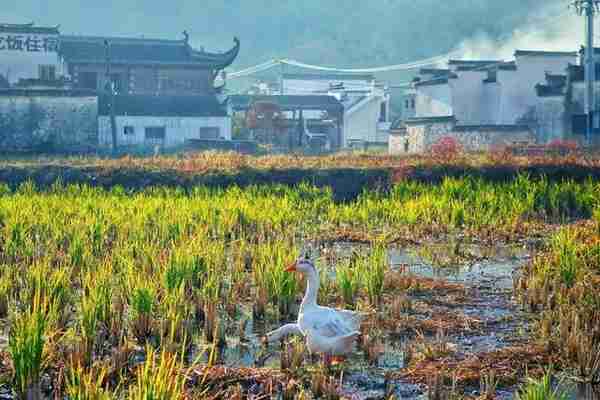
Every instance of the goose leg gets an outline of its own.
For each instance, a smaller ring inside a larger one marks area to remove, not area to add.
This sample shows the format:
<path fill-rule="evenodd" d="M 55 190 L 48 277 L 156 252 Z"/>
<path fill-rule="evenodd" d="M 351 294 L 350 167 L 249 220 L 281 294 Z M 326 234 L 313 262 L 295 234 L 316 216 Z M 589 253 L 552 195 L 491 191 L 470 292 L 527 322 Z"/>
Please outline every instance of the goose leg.
<path fill-rule="evenodd" d="M 332 356 L 331 360 L 333 365 L 341 364 L 345 362 L 346 358 L 342 356 Z"/>

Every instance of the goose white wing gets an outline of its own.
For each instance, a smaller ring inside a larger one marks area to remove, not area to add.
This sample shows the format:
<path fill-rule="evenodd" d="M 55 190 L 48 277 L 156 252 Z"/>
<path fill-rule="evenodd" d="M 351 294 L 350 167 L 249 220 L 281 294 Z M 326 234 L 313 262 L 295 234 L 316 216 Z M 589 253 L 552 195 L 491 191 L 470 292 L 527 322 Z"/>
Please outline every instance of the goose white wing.
<path fill-rule="evenodd" d="M 365 314 L 347 310 L 335 310 L 346 322 L 347 325 L 353 330 L 360 330 L 361 323 L 365 316 Z"/>
<path fill-rule="evenodd" d="M 339 312 L 341 311 L 323 307 L 319 313 L 319 317 L 312 321 L 310 328 L 317 334 L 324 337 L 339 337 L 349 335 L 358 331 L 360 319 L 357 319 L 358 314 L 347 311 Z"/>

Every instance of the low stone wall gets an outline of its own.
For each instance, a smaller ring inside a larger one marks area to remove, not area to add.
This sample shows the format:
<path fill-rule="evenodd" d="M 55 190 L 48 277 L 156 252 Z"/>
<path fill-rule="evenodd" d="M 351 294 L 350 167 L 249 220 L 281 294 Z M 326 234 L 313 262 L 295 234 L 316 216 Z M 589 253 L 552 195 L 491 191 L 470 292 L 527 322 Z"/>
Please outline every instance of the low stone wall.
<path fill-rule="evenodd" d="M 461 144 L 466 151 L 488 151 L 496 147 L 502 147 L 517 143 L 530 143 L 532 144 L 536 142 L 535 135 L 529 127 L 518 125 L 488 125 L 484 126 L 458 126 L 454 127 L 452 134 Z"/>
<path fill-rule="evenodd" d="M 492 148 L 506 146 L 518 142 L 535 143 L 535 135 L 529 127 L 518 125 L 488 125 L 466 126 L 457 125 L 454 117 L 439 117 L 435 118 L 428 118 L 414 119 L 406 121 L 406 130 L 392 131 L 389 141 L 389 153 L 394 155 L 409 154 L 418 154 L 428 152 L 434 144 L 446 137 L 452 137 L 460 143 L 465 151 L 488 151 Z"/>
<path fill-rule="evenodd" d="M 74 147 L 91 146 L 95 145 L 97 141 L 97 122 L 98 106 L 97 97 L 89 95 L 14 92 L 0 92 L 0 151 L 64 151 Z"/>

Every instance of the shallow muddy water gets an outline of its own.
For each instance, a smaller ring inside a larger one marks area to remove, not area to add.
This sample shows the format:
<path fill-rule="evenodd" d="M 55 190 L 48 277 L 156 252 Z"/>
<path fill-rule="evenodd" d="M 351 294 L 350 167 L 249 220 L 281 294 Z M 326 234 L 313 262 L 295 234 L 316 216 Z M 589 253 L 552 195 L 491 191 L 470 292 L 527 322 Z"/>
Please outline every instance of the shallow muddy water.
<path fill-rule="evenodd" d="M 389 258 L 392 268 L 402 268 L 406 274 L 437 279 L 464 285 L 466 301 L 456 302 L 445 293 L 414 294 L 410 296 L 414 305 L 427 304 L 427 312 L 414 311 L 415 318 L 428 319 L 429 313 L 458 315 L 476 323 L 478 329 L 466 328 L 446 333 L 444 337 L 450 347 L 461 357 L 476 353 L 498 350 L 525 338 L 527 319 L 512 298 L 513 276 L 530 258 L 526 250 L 517 248 L 498 248 L 491 258 L 478 257 L 476 261 L 466 262 L 446 268 L 436 267 L 418 255 L 417 248 L 394 248 L 389 251 Z M 346 396 L 356 400 L 382 398 L 387 393 L 394 393 L 398 399 L 426 399 L 426 387 L 398 379 L 386 379 L 386 375 L 396 372 L 405 367 L 406 347 L 413 335 L 408 336 L 385 334 L 383 342 L 383 351 L 374 363 L 368 362 L 365 353 L 359 349 L 346 361 L 343 378 L 343 390 Z M 259 341 L 266 331 L 278 327 L 280 323 L 253 323 L 250 310 L 246 310 L 244 318 L 248 320 L 245 331 L 245 340 L 240 340 L 238 334 L 227 338 L 227 348 L 223 351 L 221 362 L 232 367 L 248 366 L 280 368 L 280 345 L 276 344 L 266 347 Z M 344 254 L 354 249 L 350 244 L 339 244 L 327 250 Z M 497 391 L 499 398 L 512 398 L 514 388 Z M 478 388 L 471 388 L 467 394 L 476 394 Z M 425 334 L 427 339 L 433 340 L 435 334 Z M 306 356 L 305 362 L 311 362 Z"/>

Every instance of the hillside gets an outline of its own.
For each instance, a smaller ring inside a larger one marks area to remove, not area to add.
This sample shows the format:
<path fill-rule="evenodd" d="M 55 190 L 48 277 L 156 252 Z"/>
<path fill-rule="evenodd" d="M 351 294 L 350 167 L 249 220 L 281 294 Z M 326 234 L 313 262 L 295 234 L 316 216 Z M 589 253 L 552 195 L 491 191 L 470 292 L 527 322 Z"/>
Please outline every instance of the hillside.
<path fill-rule="evenodd" d="M 130 0 L 108 0 L 104 2 L 61 0 L 50 2 L 5 0 L 0 14 L 7 22 L 34 21 L 40 24 L 60 24 L 63 33 L 179 37 L 185 28 L 190 32 L 193 44 L 211 49 L 228 49 L 235 34 L 242 39 L 243 48 L 235 67 L 242 68 L 275 56 L 289 56 L 308 62 L 350 66 L 397 63 L 444 52 L 473 35 L 484 32 L 492 38 L 511 31 L 523 24 L 540 3 L 532 0 L 457 0 L 450 2 L 427 0 L 345 0 L 341 1 L 299 0 L 206 0 L 198 1 L 174 0 L 167 2 Z M 552 0 L 551 5 L 563 0 Z"/>

